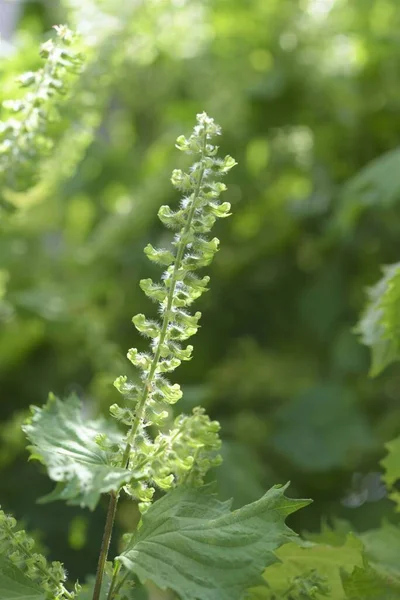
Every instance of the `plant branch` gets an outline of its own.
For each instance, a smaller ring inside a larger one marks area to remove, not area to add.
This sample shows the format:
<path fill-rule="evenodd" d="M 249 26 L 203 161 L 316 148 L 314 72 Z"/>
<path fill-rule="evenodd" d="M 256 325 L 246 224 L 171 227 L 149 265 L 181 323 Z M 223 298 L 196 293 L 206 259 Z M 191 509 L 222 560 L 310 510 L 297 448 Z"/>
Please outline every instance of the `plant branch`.
<path fill-rule="evenodd" d="M 110 494 L 110 498 L 106 520 L 99 558 L 93 595 L 93 600 L 99 600 L 100 596 L 104 572 L 105 566 L 107 559 L 113 528 L 117 508 L 118 500 L 118 494 L 114 492 Z"/>

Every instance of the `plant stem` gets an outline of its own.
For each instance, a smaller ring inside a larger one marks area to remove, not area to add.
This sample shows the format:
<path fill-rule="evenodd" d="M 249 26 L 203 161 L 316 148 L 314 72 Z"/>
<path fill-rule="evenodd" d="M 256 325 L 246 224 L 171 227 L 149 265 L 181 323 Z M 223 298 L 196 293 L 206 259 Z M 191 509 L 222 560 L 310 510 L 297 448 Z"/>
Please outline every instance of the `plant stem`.
<path fill-rule="evenodd" d="M 144 382 L 136 413 L 134 422 L 128 436 L 129 441 L 125 449 L 122 462 L 124 468 L 128 468 L 131 448 L 131 441 L 133 441 L 143 417 L 146 402 L 148 395 L 151 390 L 154 375 L 160 359 L 162 346 L 163 346 L 171 318 L 171 313 L 178 273 L 187 244 L 187 234 L 189 233 L 191 224 L 197 205 L 204 176 L 205 168 L 204 165 L 200 172 L 198 182 L 196 188 L 193 193 L 193 198 L 187 220 L 181 236 L 176 257 L 170 286 L 167 298 L 167 305 L 164 314 L 160 336 L 148 375 Z M 200 158 L 204 158 L 207 139 L 207 135 L 205 130 L 204 134 L 203 147 Z"/>
<path fill-rule="evenodd" d="M 114 492 L 110 494 L 110 498 L 106 520 L 99 558 L 93 595 L 93 600 L 99 600 L 100 596 L 105 566 L 107 558 L 111 539 L 115 517 L 118 501 L 118 495 Z"/>
<path fill-rule="evenodd" d="M 112 595 L 106 600 L 113 600 L 116 596 L 126 580 L 129 575 L 129 571 L 127 571 L 115 587 L 112 593 Z"/>
<path fill-rule="evenodd" d="M 107 600 L 112 600 L 115 594 L 115 589 L 116 583 L 121 567 L 121 563 L 119 562 L 115 562 L 114 570 L 112 579 L 109 591 L 107 596 Z"/>

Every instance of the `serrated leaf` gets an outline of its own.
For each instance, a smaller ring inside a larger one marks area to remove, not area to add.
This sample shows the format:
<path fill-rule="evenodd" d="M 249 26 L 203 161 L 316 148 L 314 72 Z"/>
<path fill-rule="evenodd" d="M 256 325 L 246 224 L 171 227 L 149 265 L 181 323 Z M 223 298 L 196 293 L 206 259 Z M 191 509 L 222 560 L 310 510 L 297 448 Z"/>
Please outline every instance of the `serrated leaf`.
<path fill-rule="evenodd" d="M 83 418 L 81 402 L 75 395 L 63 402 L 51 395 L 47 403 L 41 408 L 33 407 L 30 419 L 23 429 L 32 444 L 29 448 L 32 458 L 38 460 L 45 465 L 50 478 L 58 483 L 54 492 L 45 497 L 42 501 L 66 500 L 68 504 L 85 506 L 93 510 L 97 504 L 101 494 L 115 490 L 131 479 L 132 475 L 128 470 L 116 467 L 111 465 L 111 454 L 101 449 L 94 439 L 100 434 L 104 434 L 110 443 L 119 443 L 122 439 L 120 433 L 103 419 L 89 420 Z"/>
<path fill-rule="evenodd" d="M 281 562 L 272 565 L 267 568 L 263 575 L 268 587 L 264 588 L 257 588 L 249 595 L 249 600 L 256 598 L 265 599 L 286 597 L 286 593 L 294 579 L 306 577 L 314 570 L 320 576 L 325 578 L 326 585 L 329 589 L 329 600 L 342 600 L 346 598 L 341 579 L 341 569 L 351 573 L 354 567 L 363 565 L 363 544 L 350 534 L 342 546 L 331 546 L 327 544 L 315 544 L 305 543 L 301 545 L 292 542 L 283 546 L 275 553 Z M 315 598 L 319 599 L 325 596 L 316 593 Z"/>
<path fill-rule="evenodd" d="M 23 572 L 16 567 L 7 558 L 0 556 L 0 600 L 45 600 L 45 593 L 37 586 L 25 576 Z"/>
<path fill-rule="evenodd" d="M 397 505 L 397 511 L 400 512 L 400 492 L 393 487 L 400 478 L 400 436 L 395 439 L 387 443 L 385 446 L 388 452 L 387 456 L 380 462 L 384 470 L 383 480 L 390 491 L 389 496 Z"/>
<path fill-rule="evenodd" d="M 143 526 L 132 537 L 125 552 L 118 558 L 124 566 L 136 574 L 142 582 L 150 580 L 162 589 L 170 588 L 178 593 L 182 600 L 233 600 L 241 598 L 245 589 L 256 584 L 265 566 L 276 562 L 275 550 L 293 537 L 293 533 L 284 523 L 286 516 L 310 503 L 308 500 L 294 500 L 283 496 L 287 486 L 274 486 L 262 498 L 235 511 L 230 512 L 230 503 L 221 503 L 209 492 L 208 488 L 198 489 L 179 488 L 168 494 L 154 504 L 143 517 Z"/>
<path fill-rule="evenodd" d="M 371 364 L 370 375 L 374 377 L 381 373 L 386 367 L 400 357 L 400 319 L 399 315 L 400 303 L 400 263 L 396 263 L 383 268 L 383 276 L 380 281 L 368 290 L 368 301 L 362 316 L 355 330 L 360 336 L 362 343 L 371 348 Z"/>
<path fill-rule="evenodd" d="M 351 574 L 342 573 L 343 586 L 346 594 L 346 600 L 398 600 L 400 596 L 400 587 L 398 583 L 390 578 L 383 576 L 369 565 L 362 568 L 356 566 L 354 570 Z"/>

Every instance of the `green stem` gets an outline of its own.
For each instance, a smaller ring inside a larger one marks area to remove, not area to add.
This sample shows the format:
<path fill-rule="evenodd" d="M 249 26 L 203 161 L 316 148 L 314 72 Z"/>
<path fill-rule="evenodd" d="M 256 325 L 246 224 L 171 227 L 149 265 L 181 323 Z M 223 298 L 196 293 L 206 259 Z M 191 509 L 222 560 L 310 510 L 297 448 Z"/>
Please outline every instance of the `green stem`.
<path fill-rule="evenodd" d="M 129 571 L 127 571 L 115 587 L 112 594 L 107 600 L 113 600 L 117 595 L 129 575 Z"/>
<path fill-rule="evenodd" d="M 107 600 L 112 600 L 112 599 L 115 595 L 115 588 L 117 580 L 121 567 L 121 563 L 119 562 L 115 562 L 114 568 L 113 575 L 109 591 L 107 596 Z"/>
<path fill-rule="evenodd" d="M 105 566 L 107 559 L 114 523 L 118 501 L 118 494 L 114 493 L 111 493 L 104 532 L 101 547 L 96 576 L 95 584 L 93 594 L 93 600 L 99 600 L 100 596 L 104 572 Z"/>
<path fill-rule="evenodd" d="M 204 176 L 205 168 L 204 165 L 200 172 L 198 182 L 193 194 L 193 199 L 185 226 L 182 233 L 178 247 L 175 263 L 167 298 L 167 304 L 163 319 L 161 331 L 156 350 L 153 357 L 148 376 L 144 382 L 136 413 L 134 422 L 128 435 L 128 442 L 124 453 L 122 463 L 124 468 L 128 468 L 131 449 L 131 442 L 134 440 L 140 424 L 142 420 L 148 395 L 152 388 L 153 378 L 159 362 L 161 354 L 161 350 L 164 343 L 167 332 L 171 319 L 171 312 L 176 285 L 178 280 L 177 278 L 185 250 L 187 246 L 187 238 L 197 205 Z M 205 130 L 204 134 L 203 147 L 200 158 L 204 158 L 207 138 Z"/>

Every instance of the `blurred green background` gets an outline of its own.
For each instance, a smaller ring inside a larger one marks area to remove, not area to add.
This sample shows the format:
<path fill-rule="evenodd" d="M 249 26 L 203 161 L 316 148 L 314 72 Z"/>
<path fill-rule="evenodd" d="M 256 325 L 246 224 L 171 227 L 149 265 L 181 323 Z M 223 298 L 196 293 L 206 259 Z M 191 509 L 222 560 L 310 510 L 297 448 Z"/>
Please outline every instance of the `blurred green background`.
<path fill-rule="evenodd" d="M 84 400 L 88 413 L 102 412 L 119 399 L 112 380 L 127 371 L 126 350 L 141 343 L 130 321 L 133 314 L 151 310 L 138 285 L 138 279 L 159 274 L 141 252 L 146 243 L 163 244 L 168 238 L 155 216 L 160 205 L 179 201 L 169 182 L 171 170 L 184 164 L 173 143 L 177 135 L 191 131 L 196 113 L 205 110 L 223 127 L 222 151 L 233 155 L 239 164 L 231 174 L 226 199 L 233 204 L 233 216 L 216 227 L 222 246 L 211 268 L 211 290 L 201 301 L 202 327 L 195 340 L 195 358 L 176 373 L 185 393 L 178 410 L 188 411 L 200 402 L 222 424 L 224 464 L 217 472 L 221 498 L 234 497 L 237 505 L 253 500 L 272 484 L 292 480 L 292 495 L 314 498 L 314 504 L 296 515 L 290 524 L 299 531 L 318 531 L 322 520 L 347 519 L 359 532 L 378 525 L 384 516 L 393 520 L 392 505 L 383 495 L 378 476 L 385 443 L 400 433 L 400 369 L 394 365 L 375 381 L 368 378 L 369 356 L 352 331 L 365 301 L 365 288 L 379 278 L 381 265 L 400 260 L 400 11 L 395 0 L 83 0 L 0 4 L 14 5 L 15 27 L 1 38 L 0 100 L 16 96 L 15 75 L 40 65 L 39 44 L 49 36 L 53 24 L 66 22 L 80 31 L 88 62 L 63 110 L 54 154 L 43 167 L 41 184 L 16 196 L 17 211 L 0 215 L 0 503 L 40 535 L 51 556 L 64 560 L 73 577 L 95 570 L 104 517 L 103 504 L 93 514 L 58 504 L 42 506 L 34 502 L 53 487 L 36 465 L 26 462 L 25 442 L 19 428 L 31 404 L 43 404 L 50 390 L 62 397 L 75 390 Z M 119 528 L 131 527 L 137 518 L 133 504 L 121 505 Z"/>

